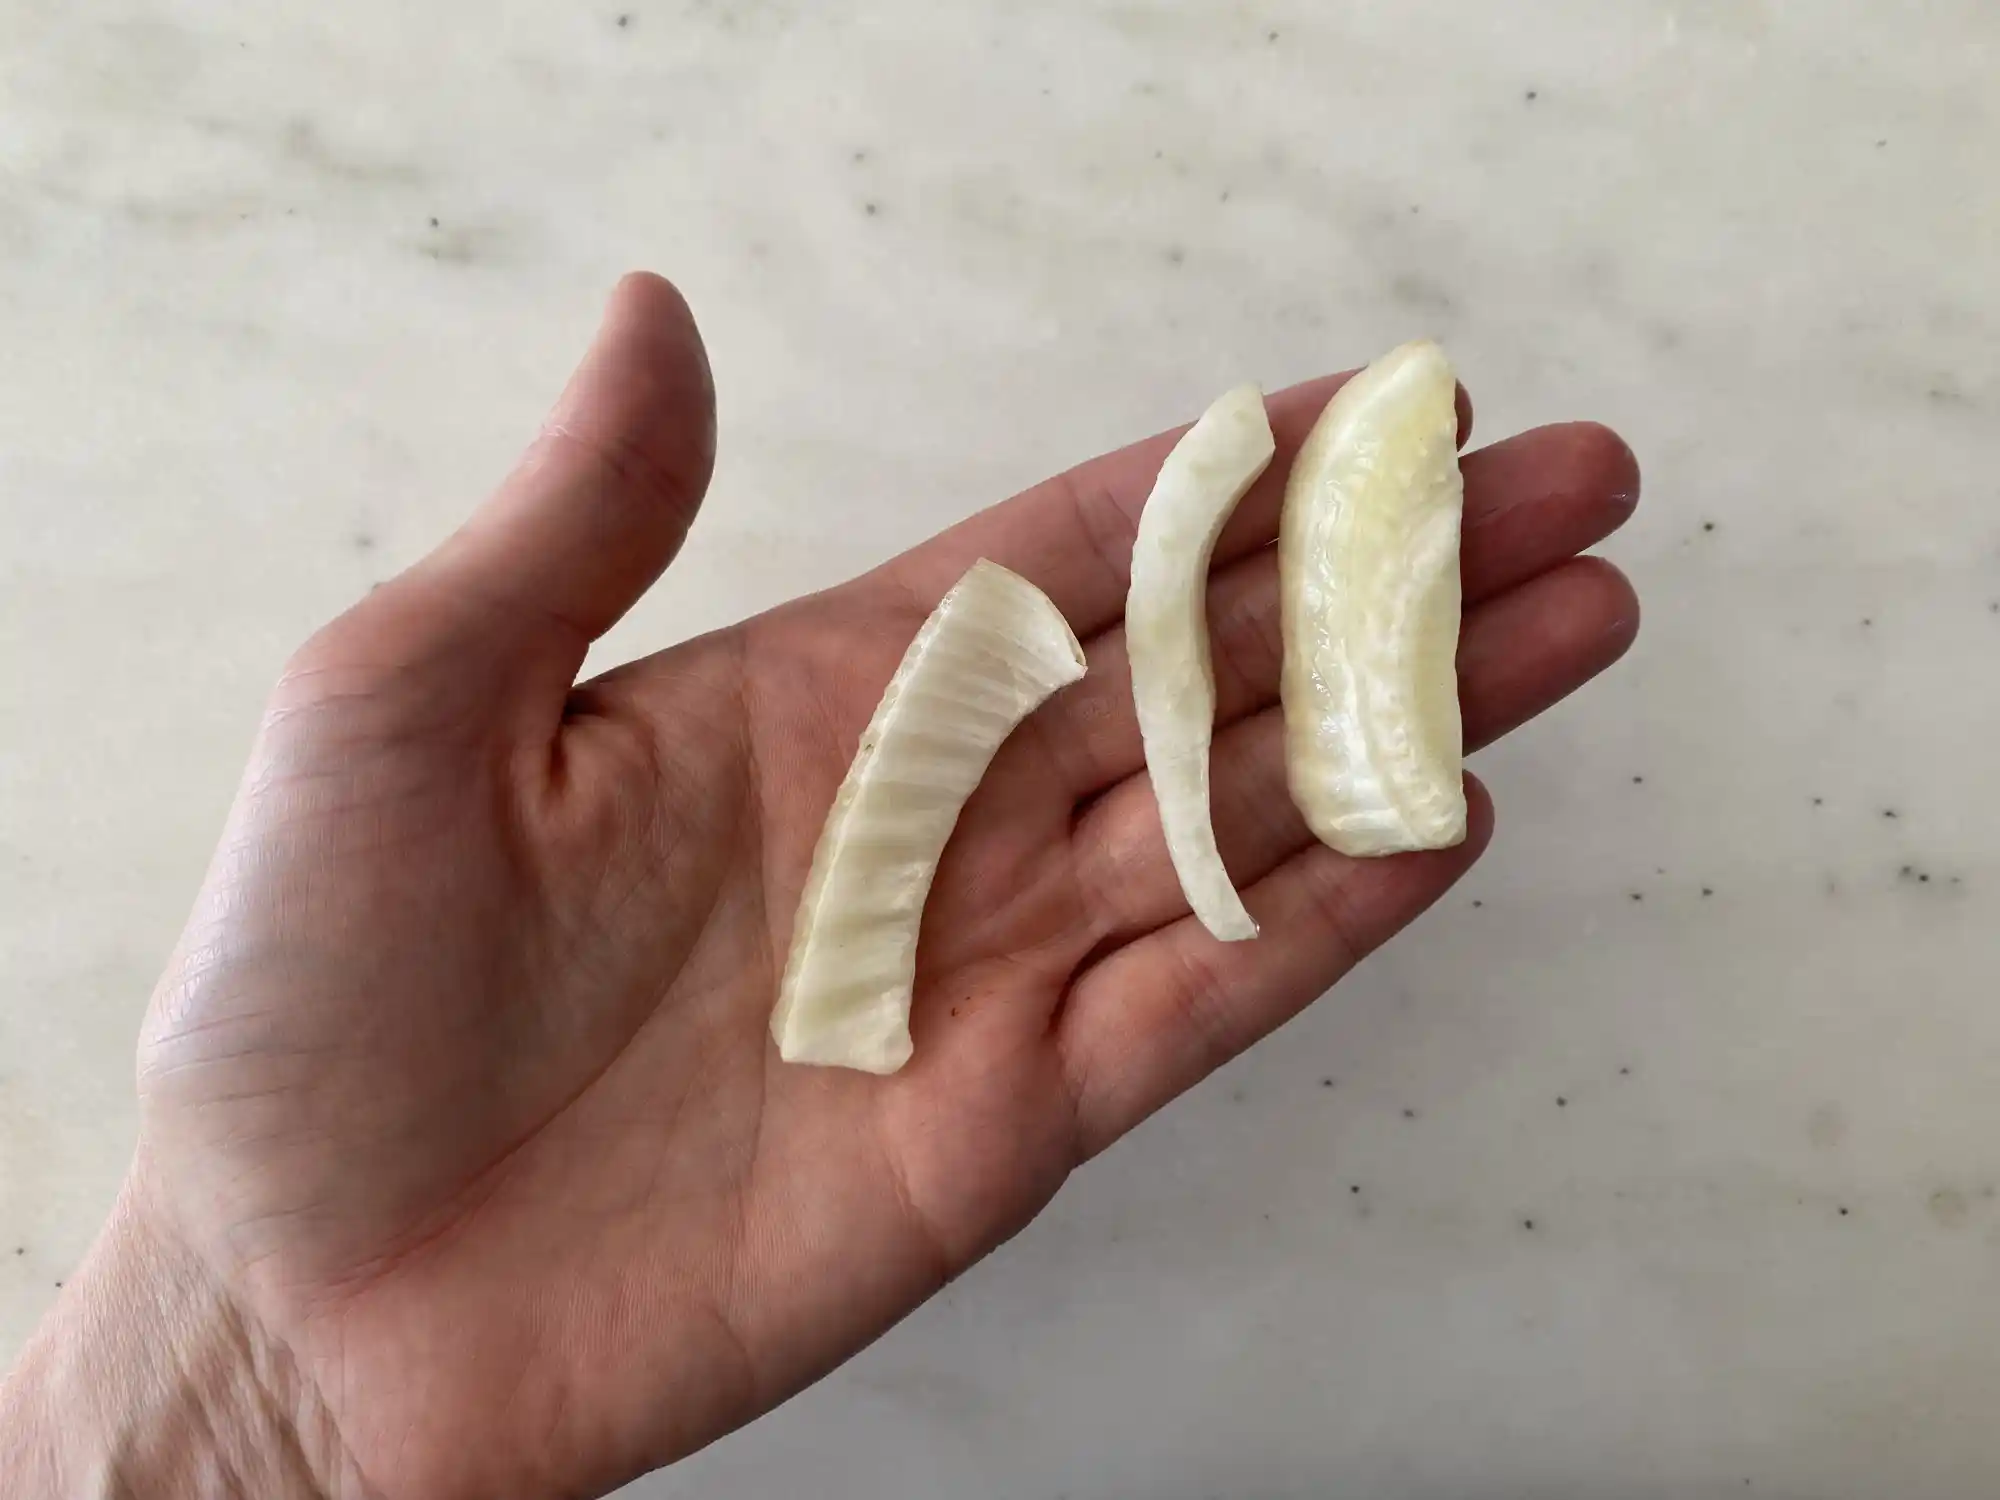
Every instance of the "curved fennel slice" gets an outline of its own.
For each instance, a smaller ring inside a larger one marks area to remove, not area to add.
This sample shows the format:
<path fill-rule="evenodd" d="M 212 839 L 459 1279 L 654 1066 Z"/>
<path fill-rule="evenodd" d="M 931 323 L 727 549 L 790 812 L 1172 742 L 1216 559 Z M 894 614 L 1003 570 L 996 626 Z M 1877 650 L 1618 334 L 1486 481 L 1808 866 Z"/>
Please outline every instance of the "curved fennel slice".
<path fill-rule="evenodd" d="M 770 1029 L 785 1060 L 892 1074 L 912 1055 L 909 1021 L 919 923 L 936 867 L 963 805 L 1010 731 L 1054 692 L 1084 675 L 1084 654 L 1062 614 L 1041 590 L 1007 569 L 982 558 L 948 592 L 919 630 L 883 694 L 829 813 L 814 855 Z"/>
<path fill-rule="evenodd" d="M 1459 551 L 1463 487 L 1458 463 L 1454 373 L 1437 344 L 1419 340 L 1388 353 L 1346 384 L 1331 400 L 1300 451 L 1288 480 L 1279 538 L 1284 656 L 1281 684 L 1290 793 L 1317 838 L 1344 854 L 1364 856 L 1453 846 L 1466 836 L 1462 735 L 1455 670 L 1460 611 Z"/>
<path fill-rule="evenodd" d="M 1191 909 L 1209 932 L 1223 942 L 1252 939 L 1258 932 L 1221 862 L 1211 818 L 1209 775 L 1215 692 L 1206 621 L 1207 580 L 1213 548 L 1226 520 L 1274 455 L 1274 440 L 1259 389 L 1245 384 L 1218 398 L 1169 453 L 1141 514 L 1133 554 L 1125 621 L 1136 711 L 1169 855 Z"/>

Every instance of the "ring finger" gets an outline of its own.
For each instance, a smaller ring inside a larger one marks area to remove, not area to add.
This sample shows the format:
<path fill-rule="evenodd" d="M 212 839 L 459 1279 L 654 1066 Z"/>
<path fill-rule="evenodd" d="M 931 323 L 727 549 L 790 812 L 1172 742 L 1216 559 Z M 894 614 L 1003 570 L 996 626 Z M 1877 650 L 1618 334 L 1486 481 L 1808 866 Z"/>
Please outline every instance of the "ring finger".
<path fill-rule="evenodd" d="M 1611 564 L 1591 558 L 1573 560 L 1475 609 L 1466 618 L 1457 659 L 1467 752 L 1487 744 L 1559 701 L 1623 656 L 1637 633 L 1638 604 L 1630 585 Z M 1145 776 L 1135 774 L 1093 802 L 1075 828 L 1074 848 L 1080 880 L 1092 907 L 1100 941 L 1125 942 L 1186 915 L 1189 909 L 1165 846 L 1153 790 Z M 1241 719 L 1217 735 L 1212 752 L 1212 816 L 1223 860 L 1239 889 L 1247 887 L 1313 841 L 1286 788 L 1282 712 L 1274 706 Z"/>

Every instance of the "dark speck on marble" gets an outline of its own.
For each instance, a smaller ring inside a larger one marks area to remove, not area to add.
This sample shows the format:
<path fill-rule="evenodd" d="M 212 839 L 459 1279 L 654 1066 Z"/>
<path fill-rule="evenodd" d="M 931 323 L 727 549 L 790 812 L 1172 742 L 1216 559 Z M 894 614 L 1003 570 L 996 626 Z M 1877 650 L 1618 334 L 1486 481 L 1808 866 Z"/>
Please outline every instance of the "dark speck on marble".
<path fill-rule="evenodd" d="M 1482 909 L 1484 904 L 1482 899 L 1474 899 L 1471 903 L 1472 909 Z"/>
<path fill-rule="evenodd" d="M 1415 1120 L 1418 1116 L 1417 1111 L 1413 1108 L 1406 1108 L 1401 1111 L 1403 1119 L 1410 1120 Z"/>
<path fill-rule="evenodd" d="M 1565 1096 L 1557 1096 L 1555 1102 L 1558 1108 L 1567 1108 L 1569 1101 Z"/>
<path fill-rule="evenodd" d="M 1630 1077 L 1632 1069 L 1628 1066 L 1621 1066 L 1618 1071 L 1620 1076 Z"/>
<path fill-rule="evenodd" d="M 1712 533 L 1716 531 L 1718 524 L 1711 520 L 1703 522 L 1702 529 L 1705 533 Z"/>
<path fill-rule="evenodd" d="M 1358 1195 L 1361 1191 L 1361 1187 L 1359 1183 L 1350 1184 L 1349 1190 L 1351 1195 Z"/>
<path fill-rule="evenodd" d="M 1539 97 L 1539 91 L 1535 89 L 1529 89 L 1525 91 L 1524 98 L 1525 102 L 1532 103 L 1536 102 Z"/>
<path fill-rule="evenodd" d="M 1524 1229 L 1530 1232 L 1534 1231 L 1536 1227 L 1536 1221 L 1531 1218 L 1526 1218 L 1522 1220 L 1522 1225 Z"/>
<path fill-rule="evenodd" d="M 1894 821 L 1899 819 L 1899 813 L 1894 807 L 1883 809 L 1881 816 L 1886 820 Z"/>
<path fill-rule="evenodd" d="M 1641 892 L 1634 891 L 1629 893 L 1629 900 L 1634 903 L 1642 902 L 1644 898 Z"/>
<path fill-rule="evenodd" d="M 617 16 L 616 21 L 616 25 L 621 29 L 627 29 L 631 26 L 632 17 L 628 12 Z"/>
<path fill-rule="evenodd" d="M 1850 1216 L 1850 1209 L 1846 1206 L 1840 1206 L 1838 1210 L 1839 1215 L 1843 1217 Z"/>
<path fill-rule="evenodd" d="M 433 229 L 437 229 L 441 227 L 441 221 L 437 216 L 431 216 L 428 221 L 429 227 Z"/>
<path fill-rule="evenodd" d="M 355 551 L 362 553 L 371 552 L 377 546 L 376 538 L 368 532 L 362 531 L 356 533 L 352 539 L 352 544 Z"/>
<path fill-rule="evenodd" d="M 1704 886 L 1700 888 L 1700 895 L 1704 898 L 1711 897 L 1714 893 L 1713 888 L 1708 886 Z"/>
<path fill-rule="evenodd" d="M 469 267 L 503 258 L 508 246 L 508 234 L 493 226 L 472 225 L 444 230 L 439 219 L 433 218 L 429 221 L 432 232 L 415 247 L 420 256 L 443 265 Z"/>
<path fill-rule="evenodd" d="M 1332 1090 L 1335 1086 L 1335 1079 L 1329 1076 L 1321 1078 L 1320 1083 L 1320 1088 Z"/>
<path fill-rule="evenodd" d="M 880 214 L 880 204 L 873 201 L 868 201 L 863 204 L 864 215 L 877 218 Z"/>
<path fill-rule="evenodd" d="M 1165 252 L 1165 258 L 1168 264 L 1178 266 L 1184 264 L 1187 255 L 1183 247 L 1177 246 L 1171 246 Z"/>
<path fill-rule="evenodd" d="M 1441 316 L 1453 313 L 1456 307 L 1456 300 L 1446 285 L 1418 271 L 1405 271 L 1391 278 L 1388 289 L 1392 297 L 1400 304 L 1426 316 Z"/>

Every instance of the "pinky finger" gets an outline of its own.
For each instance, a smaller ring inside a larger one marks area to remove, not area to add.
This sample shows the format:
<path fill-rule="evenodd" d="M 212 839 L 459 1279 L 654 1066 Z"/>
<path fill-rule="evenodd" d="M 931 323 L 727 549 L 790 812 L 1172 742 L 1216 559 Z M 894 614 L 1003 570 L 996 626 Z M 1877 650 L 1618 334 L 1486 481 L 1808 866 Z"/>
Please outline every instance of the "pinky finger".
<path fill-rule="evenodd" d="M 1466 843 L 1453 849 L 1381 859 L 1355 860 L 1316 844 L 1288 859 L 1243 894 L 1263 934 L 1256 942 L 1218 943 L 1189 916 L 1107 955 L 1077 979 L 1058 1021 L 1057 1040 L 1076 1107 L 1080 1152 L 1094 1156 L 1168 1102 L 1297 1014 L 1441 896 L 1477 859 L 1492 836 L 1492 806 L 1481 784 L 1467 776 L 1470 824 Z"/>

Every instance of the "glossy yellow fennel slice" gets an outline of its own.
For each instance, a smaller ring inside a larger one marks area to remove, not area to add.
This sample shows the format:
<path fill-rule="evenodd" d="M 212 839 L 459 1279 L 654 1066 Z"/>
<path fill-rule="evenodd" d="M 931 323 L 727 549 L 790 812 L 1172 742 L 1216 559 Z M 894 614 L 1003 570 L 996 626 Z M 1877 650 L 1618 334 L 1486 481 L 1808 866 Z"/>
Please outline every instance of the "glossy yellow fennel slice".
<path fill-rule="evenodd" d="M 1455 376 L 1441 348 L 1422 340 L 1393 350 L 1351 380 L 1333 397 L 1311 432 L 1289 475 L 1281 525 L 1280 554 L 1284 648 L 1282 694 L 1290 791 L 1316 838 L 1344 854 L 1363 856 L 1454 846 L 1466 836 L 1462 735 L 1455 671 L 1460 609 L 1459 551 L 1463 495 L 1456 443 Z"/>
<path fill-rule="evenodd" d="M 1081 646 L 1061 614 L 1041 590 L 1003 567 L 981 559 L 953 587 L 923 624 L 883 694 L 824 825 L 795 923 L 794 935 L 771 1028 L 783 1059 L 887 1074 L 898 1070 L 912 1053 L 909 1020 L 919 923 L 935 870 L 961 809 L 1003 741 L 1027 714 L 1086 670 Z"/>
<path fill-rule="evenodd" d="M 1211 818 L 1209 774 L 1215 695 L 1205 607 L 1209 566 L 1216 538 L 1243 495 L 1271 461 L 1275 446 L 1260 390 L 1245 384 L 1218 398 L 1169 453 L 1141 515 L 1134 549 L 1125 621 L 1136 711 L 1169 856 L 1192 911 L 1212 935 L 1227 942 L 1255 938 L 1257 930 L 1221 862 Z"/>

